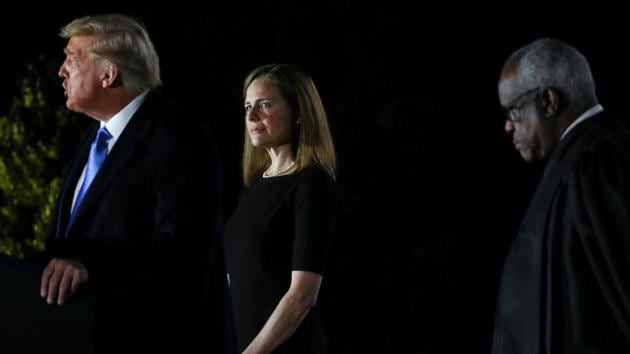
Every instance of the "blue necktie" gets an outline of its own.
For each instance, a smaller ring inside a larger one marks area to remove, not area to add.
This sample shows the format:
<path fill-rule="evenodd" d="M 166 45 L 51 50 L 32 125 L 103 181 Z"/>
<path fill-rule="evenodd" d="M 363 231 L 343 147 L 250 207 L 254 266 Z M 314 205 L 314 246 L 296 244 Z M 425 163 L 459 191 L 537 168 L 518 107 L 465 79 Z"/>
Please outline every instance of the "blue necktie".
<path fill-rule="evenodd" d="M 81 186 L 78 193 L 73 207 L 71 213 L 67 228 L 68 229 L 74 220 L 76 213 L 80 206 L 81 202 L 94 178 L 101 167 L 107 155 L 108 143 L 112 136 L 110 132 L 103 126 L 98 131 L 95 140 L 92 142 L 89 156 L 86 167 L 85 175 Z"/>

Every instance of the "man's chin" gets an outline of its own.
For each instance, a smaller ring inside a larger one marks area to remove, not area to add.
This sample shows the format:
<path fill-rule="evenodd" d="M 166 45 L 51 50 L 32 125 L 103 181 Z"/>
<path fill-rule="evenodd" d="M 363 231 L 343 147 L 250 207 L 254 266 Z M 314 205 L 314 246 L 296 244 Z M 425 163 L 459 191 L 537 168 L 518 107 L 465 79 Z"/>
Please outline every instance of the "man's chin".
<path fill-rule="evenodd" d="M 72 103 L 68 101 L 66 101 L 66 107 L 67 109 L 76 113 L 83 113 L 77 106 Z"/>
<path fill-rule="evenodd" d="M 526 150 L 528 151 L 519 151 L 520 154 L 523 160 L 527 163 L 533 165 L 542 165 L 546 162 L 548 155 L 543 155 L 535 154 L 530 150 Z"/>
<path fill-rule="evenodd" d="M 536 162 L 536 157 L 535 159 L 534 155 L 531 150 L 519 150 L 519 153 L 524 161 L 528 163 L 532 163 Z"/>

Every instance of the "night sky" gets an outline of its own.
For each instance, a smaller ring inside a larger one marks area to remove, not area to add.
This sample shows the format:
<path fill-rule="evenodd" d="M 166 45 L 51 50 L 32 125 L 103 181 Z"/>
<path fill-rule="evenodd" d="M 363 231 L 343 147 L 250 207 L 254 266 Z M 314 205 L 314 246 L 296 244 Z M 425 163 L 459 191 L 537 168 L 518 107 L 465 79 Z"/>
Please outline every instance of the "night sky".
<path fill-rule="evenodd" d="M 326 107 L 339 158 L 338 181 L 340 200 L 335 240 L 319 303 L 333 353 L 423 353 L 488 352 L 490 344 L 497 287 L 503 260 L 538 179 L 542 166 L 530 166 L 522 162 L 503 129 L 503 118 L 495 90 L 502 63 L 513 50 L 540 37 L 555 37 L 577 47 L 590 61 L 602 106 L 622 118 L 630 117 L 626 101 L 629 96 L 630 18 L 627 11 L 592 4 L 583 8 L 531 3 L 482 9 L 472 5 L 462 7 L 439 1 L 425 1 L 421 5 L 369 4 L 324 0 L 316 2 L 284 1 L 241 3 L 217 0 L 205 5 L 171 1 L 144 6 L 114 1 L 83 2 L 79 5 L 32 13 L 24 3 L 22 10 L 1 9 L 0 31 L 4 50 L 1 56 L 0 115 L 4 115 L 27 63 L 39 55 L 60 64 L 65 42 L 56 36 L 61 26 L 81 15 L 116 12 L 137 16 L 146 23 L 161 60 L 165 92 L 181 106 L 193 111 L 211 128 L 223 158 L 225 181 L 225 215 L 230 216 L 240 188 L 239 163 L 243 132 L 241 85 L 248 71 L 262 64 L 283 62 L 299 66 L 312 75 Z M 63 102 L 61 86 L 56 97 Z"/>

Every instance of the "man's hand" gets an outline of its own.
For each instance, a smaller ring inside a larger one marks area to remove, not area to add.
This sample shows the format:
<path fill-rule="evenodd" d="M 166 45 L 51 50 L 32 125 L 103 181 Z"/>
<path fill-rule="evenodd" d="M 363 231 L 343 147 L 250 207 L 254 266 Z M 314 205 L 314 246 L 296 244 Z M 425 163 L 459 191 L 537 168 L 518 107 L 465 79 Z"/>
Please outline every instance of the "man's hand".
<path fill-rule="evenodd" d="M 85 266 L 79 261 L 75 259 L 69 259 L 53 258 L 43 272 L 41 282 L 40 293 L 41 297 L 46 298 L 48 304 L 56 303 L 60 305 L 64 303 L 69 298 L 74 294 L 80 285 L 88 280 L 88 272 Z"/>

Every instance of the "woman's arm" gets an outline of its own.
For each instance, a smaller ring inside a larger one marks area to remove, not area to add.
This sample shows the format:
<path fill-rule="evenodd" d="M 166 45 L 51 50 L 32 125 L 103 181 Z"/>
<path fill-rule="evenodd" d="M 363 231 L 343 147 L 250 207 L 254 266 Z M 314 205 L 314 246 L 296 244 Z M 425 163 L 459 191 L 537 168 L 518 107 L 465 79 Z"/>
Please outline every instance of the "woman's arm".
<path fill-rule="evenodd" d="M 293 271 L 290 288 L 280 301 L 262 329 L 242 354 L 259 354 L 270 353 L 289 338 L 293 334 L 309 311 L 316 303 L 322 279 L 322 275 L 305 271 Z"/>

